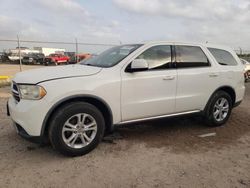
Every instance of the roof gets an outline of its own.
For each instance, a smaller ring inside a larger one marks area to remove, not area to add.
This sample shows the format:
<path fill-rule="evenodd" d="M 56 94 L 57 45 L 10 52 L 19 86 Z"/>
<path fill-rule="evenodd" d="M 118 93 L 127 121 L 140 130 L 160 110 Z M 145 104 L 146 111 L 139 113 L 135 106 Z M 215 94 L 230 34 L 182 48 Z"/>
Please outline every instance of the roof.
<path fill-rule="evenodd" d="M 207 42 L 209 43 L 203 43 L 189 42 L 173 41 L 147 41 L 142 44 L 148 45 L 163 44 L 169 43 L 170 44 L 181 45 L 196 46 L 203 46 L 209 48 L 215 48 L 228 50 L 231 50 L 229 51 L 234 50 L 228 46 L 217 44 Z"/>

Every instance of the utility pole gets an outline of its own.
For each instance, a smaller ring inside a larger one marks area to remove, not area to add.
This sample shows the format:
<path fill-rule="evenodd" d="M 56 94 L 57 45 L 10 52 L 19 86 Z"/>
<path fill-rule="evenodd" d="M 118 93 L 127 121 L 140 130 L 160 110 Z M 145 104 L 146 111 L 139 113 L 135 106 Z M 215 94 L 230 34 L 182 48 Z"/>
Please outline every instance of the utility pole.
<path fill-rule="evenodd" d="M 76 60 L 76 63 L 78 63 L 78 45 L 77 38 L 75 38 L 76 52 L 75 56 Z"/>
<path fill-rule="evenodd" d="M 243 51 L 242 53 L 242 49 L 243 48 L 239 47 L 240 51 L 240 55 L 242 55 Z"/>
<path fill-rule="evenodd" d="M 18 48 L 19 56 L 19 61 L 20 73 L 22 70 L 22 64 L 21 57 L 20 44 L 19 36 L 17 35 Z"/>

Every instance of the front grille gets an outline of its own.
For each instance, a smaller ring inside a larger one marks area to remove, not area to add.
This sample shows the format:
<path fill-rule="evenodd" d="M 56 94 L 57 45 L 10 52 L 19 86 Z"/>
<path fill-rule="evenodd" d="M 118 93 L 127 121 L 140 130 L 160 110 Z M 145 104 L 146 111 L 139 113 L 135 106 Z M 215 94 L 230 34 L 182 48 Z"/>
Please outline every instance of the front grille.
<path fill-rule="evenodd" d="M 15 100 L 18 102 L 20 101 L 20 97 L 17 84 L 14 82 L 12 84 L 12 94 Z"/>

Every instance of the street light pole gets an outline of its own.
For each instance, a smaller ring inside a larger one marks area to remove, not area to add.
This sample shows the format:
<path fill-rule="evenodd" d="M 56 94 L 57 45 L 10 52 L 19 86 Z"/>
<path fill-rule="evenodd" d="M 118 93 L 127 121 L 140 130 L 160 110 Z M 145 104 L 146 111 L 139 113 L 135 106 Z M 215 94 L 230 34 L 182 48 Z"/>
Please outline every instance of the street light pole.
<path fill-rule="evenodd" d="M 78 45 L 77 38 L 75 38 L 76 50 L 76 55 L 75 53 L 76 57 L 76 63 L 78 63 Z"/>
<path fill-rule="evenodd" d="M 18 48 L 19 56 L 19 61 L 20 73 L 22 70 L 22 64 L 21 57 L 20 44 L 19 36 L 17 35 Z"/>

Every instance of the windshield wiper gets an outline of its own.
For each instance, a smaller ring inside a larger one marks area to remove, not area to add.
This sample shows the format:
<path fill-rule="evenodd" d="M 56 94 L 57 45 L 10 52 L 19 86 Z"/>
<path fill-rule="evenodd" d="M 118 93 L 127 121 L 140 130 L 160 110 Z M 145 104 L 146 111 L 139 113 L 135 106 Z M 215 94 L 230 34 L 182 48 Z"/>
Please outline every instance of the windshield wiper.
<path fill-rule="evenodd" d="M 91 66 L 95 66 L 93 64 L 87 63 L 82 65 Z"/>

